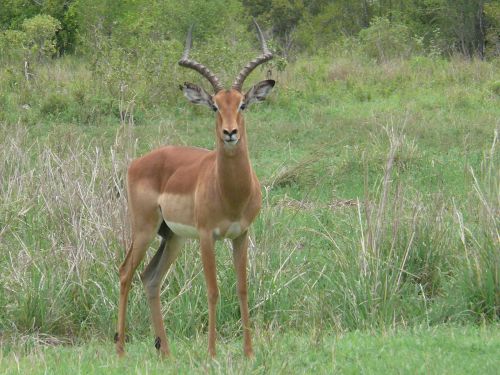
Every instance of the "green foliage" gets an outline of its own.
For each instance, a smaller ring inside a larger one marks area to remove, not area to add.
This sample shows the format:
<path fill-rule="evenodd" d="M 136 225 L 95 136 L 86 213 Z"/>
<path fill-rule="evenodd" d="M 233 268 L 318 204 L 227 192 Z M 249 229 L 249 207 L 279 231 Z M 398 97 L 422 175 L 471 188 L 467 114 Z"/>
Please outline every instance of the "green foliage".
<path fill-rule="evenodd" d="M 0 30 L 20 30 L 25 20 L 38 15 L 49 15 L 58 20 L 61 25 L 56 35 L 56 43 L 59 54 L 76 51 L 91 56 L 102 36 L 110 37 L 122 47 L 132 49 L 160 41 L 182 40 L 185 31 L 191 23 L 196 22 L 202 41 L 207 36 L 224 35 L 241 26 L 248 29 L 251 25 L 247 14 L 257 18 L 265 30 L 271 31 L 276 40 L 276 49 L 288 58 L 303 50 L 314 52 L 319 47 L 324 47 L 344 36 L 352 37 L 381 18 L 387 18 L 392 25 L 405 25 L 413 36 L 417 36 L 423 46 L 435 54 L 441 53 L 450 54 L 457 52 L 470 56 L 493 57 L 499 54 L 498 23 L 498 3 L 491 0 L 431 0 L 421 1 L 397 0 L 388 1 L 346 0 L 329 1 L 323 0 L 304 1 L 300 0 L 249 0 L 211 1 L 189 0 L 181 3 L 169 0 L 154 2 L 139 0 L 127 0 L 119 2 L 108 0 L 98 2 L 87 0 L 50 0 L 31 2 L 20 0 L 3 0 L 0 18 Z"/>
<path fill-rule="evenodd" d="M 56 42 L 55 40 L 56 32 L 60 30 L 61 26 L 60 22 L 52 17 L 47 15 L 38 15 L 32 18 L 24 20 L 22 24 L 22 28 L 25 34 L 26 47 L 31 55 L 35 57 L 38 61 L 48 57 L 52 57 L 56 52 Z"/>
<path fill-rule="evenodd" d="M 360 31 L 369 27 L 380 18 L 387 19 L 391 25 L 405 26 L 412 36 L 416 37 L 419 42 L 419 50 L 423 47 L 435 55 L 442 54 L 450 54 L 458 52 L 468 56 L 476 55 L 490 57 L 498 53 L 498 17 L 496 17 L 496 4 L 492 1 L 443 0 L 413 1 L 403 0 L 383 1 L 370 1 L 362 0 L 354 1 L 340 0 L 335 2 L 320 0 L 306 2 L 300 16 L 290 20 L 286 39 L 281 37 L 280 42 L 290 50 L 297 49 L 313 53 L 319 47 L 327 46 L 343 36 L 351 37 L 357 35 Z M 274 2 L 267 2 L 267 7 L 252 6 L 253 2 L 244 2 L 250 13 L 267 15 L 267 19 L 273 19 L 269 15 L 273 13 Z M 288 14 L 286 10 L 280 8 L 282 14 Z M 277 20 L 272 24 L 279 24 Z M 294 48 L 289 48 L 292 43 Z"/>
<path fill-rule="evenodd" d="M 309 7 L 310 13 L 305 14 L 297 29 L 296 36 L 296 42 L 300 48 L 312 52 L 319 48 L 325 48 L 343 36 L 348 37 L 357 35 L 362 28 L 369 25 L 368 11 L 366 2 L 354 1 L 339 1 L 335 2 L 321 1 L 315 1 L 316 5 Z"/>
<path fill-rule="evenodd" d="M 500 3 L 496 2 L 492 2 L 484 4 L 485 21 L 488 26 L 485 33 L 485 52 L 486 56 L 491 57 L 496 57 L 500 56 Z"/>
<path fill-rule="evenodd" d="M 176 41 L 183 43 L 189 26 L 194 24 L 196 37 L 195 42 L 202 43 L 209 38 L 220 37 L 230 32 L 236 35 L 241 32 L 242 8 L 238 1 L 234 0 L 228 1 L 219 0 L 207 2 L 202 2 L 195 0 L 189 0 L 181 3 L 173 1 L 153 2 L 144 2 L 130 0 L 118 3 L 110 0 L 99 2 L 87 0 L 77 0 L 72 9 L 78 16 L 78 23 L 81 29 L 83 47 L 88 49 L 87 53 L 92 53 L 101 48 L 101 38 L 108 38 L 122 48 L 134 48 L 147 49 L 150 43 L 162 43 Z M 144 41 L 149 41 L 145 45 Z"/>
<path fill-rule="evenodd" d="M 56 46 L 59 53 L 62 54 L 75 51 L 77 34 L 79 31 L 78 16 L 75 10 L 75 3 L 79 0 L 46 0 L 43 2 L 43 6 L 41 13 L 49 15 L 56 19 L 60 22 L 60 28 L 56 35 Z"/>
<path fill-rule="evenodd" d="M 242 21 L 242 8 L 237 1 L 217 1 L 201 3 L 193 0 L 181 3 L 173 2 L 164 2 L 144 3 L 132 1 L 125 6 L 113 6 L 114 2 L 97 2 L 81 0 L 74 4 L 74 9 L 81 17 L 78 22 L 86 33 L 82 35 L 82 52 L 90 57 L 92 73 L 101 80 L 110 96 L 117 99 L 123 95 L 122 99 L 128 102 L 132 100 L 155 105 L 169 101 L 178 101 L 178 84 L 186 80 L 192 80 L 207 84 L 198 74 L 186 69 L 179 68 L 177 63 L 183 51 L 186 34 L 190 25 L 194 23 L 192 57 L 206 65 L 227 85 L 232 81 L 241 67 L 258 53 L 256 35 L 252 28 L 250 33 Z"/>
<path fill-rule="evenodd" d="M 420 35 L 424 40 L 427 46 L 438 46 L 441 51 L 446 54 L 450 54 L 458 52 L 468 56 L 478 55 L 483 57 L 485 53 L 484 49 L 485 35 L 489 26 L 485 17 L 485 13 L 484 9 L 489 5 L 490 1 L 477 0 L 428 0 L 421 2 L 415 3 L 415 6 L 409 6 L 405 7 L 405 11 L 400 13 L 399 17 L 413 30 L 415 34 Z"/>
<path fill-rule="evenodd" d="M 33 17 L 40 13 L 40 4 L 34 1 L 18 0 L 0 0 L 0 7 L 2 11 L 0 13 L 0 30 L 11 29 L 20 29 L 22 24 L 25 19 Z"/>
<path fill-rule="evenodd" d="M 280 37 L 284 37 L 292 31 L 296 26 L 305 13 L 306 8 L 303 0 L 274 0 L 270 1 L 254 0 L 243 0 L 242 3 L 248 10 L 251 15 L 260 19 L 273 26 L 273 31 Z"/>
<path fill-rule="evenodd" d="M 412 36 L 408 27 L 402 24 L 391 23 L 387 18 L 379 17 L 374 18 L 369 27 L 360 31 L 359 35 L 363 52 L 370 57 L 380 61 L 387 61 L 397 57 L 408 57 L 409 55 L 418 51 L 418 42 Z"/>
<path fill-rule="evenodd" d="M 2 56 L 0 57 L 4 62 L 11 61 L 19 61 L 24 55 L 24 49 L 23 49 L 26 39 L 26 35 L 24 32 L 16 30 L 7 30 L 0 34 L 0 51 L 2 51 Z"/>
<path fill-rule="evenodd" d="M 29 64 L 40 63 L 53 57 L 56 53 L 56 35 L 61 27 L 59 21 L 48 15 L 37 15 L 32 18 L 25 19 L 21 26 L 22 30 L 7 30 L 0 33 L 0 50 L 3 52 L 0 58 L 5 64 L 9 66 L 13 65 L 20 68 L 25 61 L 25 75 L 31 74 L 29 68 Z"/>
<path fill-rule="evenodd" d="M 302 0 L 272 0 L 271 9 L 269 15 L 270 20 L 276 33 L 281 36 L 285 36 L 296 26 L 303 15 L 304 11 L 304 5 Z"/>
<path fill-rule="evenodd" d="M 0 30 L 4 29 L 19 30 L 23 28 L 23 23 L 27 20 L 39 15 L 50 16 L 58 21 L 59 25 L 56 36 L 56 48 L 59 53 L 71 51 L 74 47 L 76 35 L 78 28 L 76 21 L 75 14 L 72 10 L 74 0 L 52 0 L 36 1 L 14 0 L 3 0 L 0 2 L 2 11 L 0 14 Z"/>

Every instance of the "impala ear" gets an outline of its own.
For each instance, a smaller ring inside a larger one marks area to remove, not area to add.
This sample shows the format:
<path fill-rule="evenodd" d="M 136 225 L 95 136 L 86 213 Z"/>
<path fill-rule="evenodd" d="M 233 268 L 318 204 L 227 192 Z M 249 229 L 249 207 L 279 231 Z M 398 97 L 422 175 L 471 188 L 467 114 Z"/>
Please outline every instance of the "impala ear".
<path fill-rule="evenodd" d="M 265 80 L 258 83 L 251 88 L 245 95 L 244 102 L 246 106 L 255 102 L 259 102 L 264 100 L 268 95 L 274 86 L 276 82 L 273 80 Z"/>
<path fill-rule="evenodd" d="M 212 96 L 206 92 L 203 88 L 191 83 L 186 82 L 178 87 L 183 91 L 184 95 L 190 102 L 194 104 L 203 105 L 207 106 L 212 109 L 216 108 L 213 103 Z"/>

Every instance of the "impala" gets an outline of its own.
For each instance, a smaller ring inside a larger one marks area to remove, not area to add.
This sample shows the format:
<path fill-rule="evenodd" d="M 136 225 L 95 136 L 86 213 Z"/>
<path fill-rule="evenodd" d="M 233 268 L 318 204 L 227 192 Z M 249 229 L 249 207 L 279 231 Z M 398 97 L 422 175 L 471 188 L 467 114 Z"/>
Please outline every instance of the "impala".
<path fill-rule="evenodd" d="M 120 279 L 120 293 L 117 332 L 115 336 L 116 348 L 119 355 L 124 355 L 125 329 L 127 300 L 134 272 L 144 257 L 151 241 L 157 232 L 161 237 L 161 243 L 158 250 L 140 276 L 147 296 L 156 338 L 155 346 L 163 356 L 169 356 L 169 348 L 161 314 L 160 291 L 164 276 L 178 255 L 185 238 L 197 238 L 200 242 L 201 257 L 207 290 L 209 319 L 208 334 L 208 353 L 215 357 L 216 321 L 216 306 L 219 294 L 216 278 L 216 266 L 214 246 L 216 240 L 227 238 L 232 240 L 234 266 L 237 277 L 237 286 L 243 330 L 243 345 L 245 356 L 253 356 L 247 296 L 246 268 L 247 264 L 248 229 L 261 208 L 261 194 L 260 185 L 249 161 L 246 130 L 242 112 L 252 103 L 264 100 L 276 83 L 272 79 L 259 82 L 243 95 L 242 88 L 244 80 L 256 67 L 272 58 L 258 24 L 254 20 L 263 53 L 247 64 L 240 72 L 229 90 L 225 90 L 216 76 L 205 66 L 189 58 L 189 54 L 192 44 L 192 26 L 188 32 L 185 49 L 179 64 L 198 72 L 210 82 L 215 92 L 212 96 L 202 88 L 187 82 L 181 88 L 186 98 L 192 103 L 206 106 L 216 112 L 216 149 L 212 151 L 198 148 L 170 146 L 157 149 L 133 161 L 128 170 L 128 201 L 132 227 L 132 242 L 119 271 Z"/>

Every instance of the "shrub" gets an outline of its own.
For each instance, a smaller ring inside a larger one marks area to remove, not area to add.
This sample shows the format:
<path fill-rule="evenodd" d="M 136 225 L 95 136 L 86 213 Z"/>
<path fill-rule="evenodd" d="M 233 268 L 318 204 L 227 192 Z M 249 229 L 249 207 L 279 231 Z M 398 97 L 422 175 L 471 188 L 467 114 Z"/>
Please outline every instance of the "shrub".
<path fill-rule="evenodd" d="M 26 36 L 24 32 L 16 30 L 7 30 L 0 34 L 0 50 L 3 52 L 0 54 L 0 58 L 9 61 L 17 61 L 21 59 L 23 55 L 23 47 L 25 42 Z"/>
<path fill-rule="evenodd" d="M 370 57 L 380 61 L 387 61 L 392 58 L 403 57 L 408 57 L 414 52 L 418 50 L 420 46 L 420 42 L 412 37 L 409 28 L 403 24 L 391 23 L 387 18 L 381 17 L 376 17 L 371 23 L 369 27 L 360 31 L 359 35 L 362 49 Z"/>
<path fill-rule="evenodd" d="M 486 17 L 486 21 L 489 25 L 486 31 L 485 40 L 485 55 L 488 57 L 496 57 L 500 56 L 500 4 L 491 2 L 493 3 L 484 4 L 484 10 Z"/>
<path fill-rule="evenodd" d="M 28 19 L 23 22 L 22 26 L 24 33 L 25 48 L 27 48 L 29 55 L 39 61 L 52 56 L 56 53 L 56 32 L 61 29 L 61 25 L 59 21 L 48 15 L 38 15 L 32 18 Z"/>

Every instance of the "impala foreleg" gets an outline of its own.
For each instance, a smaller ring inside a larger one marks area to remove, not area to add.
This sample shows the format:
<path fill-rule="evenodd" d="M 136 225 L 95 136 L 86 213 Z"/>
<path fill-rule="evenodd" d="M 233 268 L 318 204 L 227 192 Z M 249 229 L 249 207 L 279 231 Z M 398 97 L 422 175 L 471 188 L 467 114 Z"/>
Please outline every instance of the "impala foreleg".
<path fill-rule="evenodd" d="M 243 346 L 245 355 L 248 357 L 253 357 L 253 352 L 251 338 L 251 332 L 249 315 L 247 291 L 247 260 L 248 238 L 248 233 L 246 232 L 234 240 L 233 241 L 233 262 L 237 278 L 237 292 L 239 300 L 244 340 Z"/>
<path fill-rule="evenodd" d="M 216 307 L 219 295 L 216 277 L 216 263 L 214 247 L 214 240 L 211 233 L 206 233 L 200 236 L 201 255 L 203 267 L 207 290 L 209 316 L 208 337 L 208 352 L 211 357 L 215 357 L 216 353 L 215 345 L 216 339 Z"/>
<path fill-rule="evenodd" d="M 165 275 L 177 257 L 182 247 L 183 239 L 175 235 L 170 231 L 167 238 L 163 238 L 160 247 L 155 255 L 145 269 L 141 275 L 141 279 L 144 285 L 150 308 L 152 321 L 155 333 L 155 346 L 163 356 L 168 356 L 170 353 L 161 311 L 160 292 L 161 286 Z"/>

